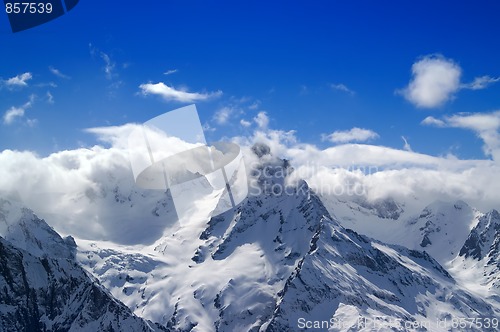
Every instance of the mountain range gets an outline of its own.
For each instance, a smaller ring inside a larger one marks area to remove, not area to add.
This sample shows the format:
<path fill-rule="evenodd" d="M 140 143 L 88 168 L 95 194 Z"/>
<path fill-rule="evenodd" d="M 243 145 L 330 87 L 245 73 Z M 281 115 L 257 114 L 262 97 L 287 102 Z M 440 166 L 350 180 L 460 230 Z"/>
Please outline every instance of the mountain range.
<path fill-rule="evenodd" d="M 417 202 L 390 197 L 372 201 L 363 196 L 343 197 L 314 192 L 304 180 L 290 185 L 282 175 L 294 171 L 288 162 L 271 156 L 267 150 L 258 154 L 260 163 L 253 181 L 259 192 L 251 194 L 238 207 L 213 216 L 219 202 L 217 194 L 193 203 L 190 210 L 175 222 L 175 211 L 168 193 L 144 191 L 128 185 L 123 186 L 113 177 L 98 190 L 88 190 L 78 198 L 90 205 L 109 204 L 117 211 L 116 219 L 132 213 L 138 224 L 131 226 L 127 220 L 112 238 L 96 239 L 63 237 L 14 197 L 5 195 L 0 201 L 0 325 L 4 331 L 296 331 L 304 330 L 339 331 L 497 331 L 500 312 L 500 214 L 495 210 L 484 213 L 459 200 L 451 202 L 437 201 L 420 208 Z M 277 187 L 286 187 L 287 191 L 272 191 Z M 79 220 L 79 227 L 85 227 L 86 220 Z M 144 218 L 135 213 L 129 211 L 142 211 Z"/>

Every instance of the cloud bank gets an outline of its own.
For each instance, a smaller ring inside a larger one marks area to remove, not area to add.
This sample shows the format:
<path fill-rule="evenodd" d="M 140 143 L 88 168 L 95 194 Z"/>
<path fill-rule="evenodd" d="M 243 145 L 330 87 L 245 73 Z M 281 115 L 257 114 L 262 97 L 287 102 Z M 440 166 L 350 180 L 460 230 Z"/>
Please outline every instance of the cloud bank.
<path fill-rule="evenodd" d="M 427 122 L 442 123 L 442 127 L 455 127 L 475 131 L 484 142 L 486 151 L 494 156 L 493 160 L 461 160 L 451 155 L 443 157 L 423 154 L 406 149 L 397 149 L 367 144 L 342 144 L 323 149 L 311 144 L 301 143 L 296 136 L 296 132 L 270 129 L 268 116 L 262 111 L 254 120 L 260 126 L 249 136 L 232 137 L 232 141 L 241 146 L 249 171 L 252 164 L 260 161 L 250 150 L 255 143 L 265 143 L 276 157 L 288 159 L 294 170 L 288 181 L 293 183 L 300 179 L 306 180 L 312 189 L 323 195 L 332 195 L 344 199 L 351 197 L 348 191 L 354 189 L 367 200 L 376 200 L 391 197 L 408 205 L 413 204 L 420 208 L 436 200 L 463 200 L 483 211 L 500 208 L 498 198 L 500 190 L 500 166 L 497 161 L 500 119 L 500 112 L 457 115 Z M 0 188 L 5 191 L 17 191 L 26 204 L 46 219 L 60 232 L 90 239 L 103 239 L 132 244 L 136 241 L 150 242 L 156 239 L 168 223 L 175 222 L 175 216 L 157 213 L 171 209 L 164 192 L 141 190 L 135 186 L 129 159 L 128 136 L 133 125 L 89 129 L 108 147 L 96 146 L 91 148 L 58 152 L 42 158 L 31 152 L 5 150 L 0 153 Z"/>

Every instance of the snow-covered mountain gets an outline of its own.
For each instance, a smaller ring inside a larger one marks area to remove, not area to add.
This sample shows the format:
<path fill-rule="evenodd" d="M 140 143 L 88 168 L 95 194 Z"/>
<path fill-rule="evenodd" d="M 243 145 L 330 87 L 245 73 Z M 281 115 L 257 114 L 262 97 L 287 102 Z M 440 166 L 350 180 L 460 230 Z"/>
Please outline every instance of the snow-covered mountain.
<path fill-rule="evenodd" d="M 391 198 L 376 201 L 371 203 L 362 198 L 356 197 L 349 200 L 339 198 L 334 196 L 322 195 L 321 198 L 329 212 L 346 228 L 352 229 L 360 233 L 386 243 L 400 245 L 410 249 L 426 251 L 443 266 L 456 257 L 472 229 L 477 224 L 480 217 L 484 214 L 460 200 L 451 202 L 437 201 L 422 207 L 417 200 L 397 201 Z"/>
<path fill-rule="evenodd" d="M 472 229 L 458 255 L 450 265 L 450 271 L 456 274 L 457 278 L 462 279 L 465 286 L 479 294 L 485 297 L 493 298 L 500 302 L 500 216 L 499 212 L 495 210 L 491 211 L 479 217 L 476 226 Z"/>
<path fill-rule="evenodd" d="M 117 218 L 108 224 L 116 226 L 123 217 L 124 225 L 115 235 L 97 239 L 62 238 L 29 210 L 19 207 L 0 207 L 0 231 L 6 248 L 34 262 L 13 264 L 41 278 L 28 280 L 29 288 L 43 294 L 64 286 L 57 282 L 78 273 L 78 288 L 65 288 L 60 292 L 73 295 L 56 303 L 61 318 L 46 320 L 47 314 L 34 317 L 45 324 L 71 320 L 67 315 L 75 310 L 74 301 L 86 304 L 78 307 L 93 318 L 83 319 L 85 328 L 100 330 L 94 324 L 111 324 L 115 330 L 129 331 L 158 329 L 151 321 L 171 331 L 292 331 L 308 330 L 355 331 L 392 330 L 397 331 L 497 331 L 491 319 L 500 317 L 499 274 L 500 219 L 497 211 L 483 214 L 461 201 L 424 204 L 419 201 L 388 198 L 371 201 L 361 196 L 348 198 L 316 194 L 303 180 L 291 186 L 284 178 L 293 171 L 288 162 L 271 156 L 269 150 L 261 147 L 254 151 L 260 163 L 253 169 L 252 192 L 237 208 L 215 215 L 221 192 L 188 203 L 190 208 L 174 223 L 176 214 L 167 193 L 140 191 L 121 178 L 110 176 L 103 185 L 76 196 L 75 203 L 98 212 L 103 205 L 116 206 L 117 214 L 98 217 Z M 89 288 L 103 293 L 98 307 L 82 294 Z M 57 275 L 59 279 L 44 272 L 42 260 L 47 260 Z M 37 294 L 38 311 L 47 312 L 44 296 Z M 13 307 L 4 305 L 4 298 L 0 311 L 5 318 Z M 85 275 L 75 260 L 94 276 L 94 280 Z M 464 328 L 456 324 L 461 319 L 472 323 Z M 85 218 L 71 221 L 80 223 L 84 227 Z"/>
<path fill-rule="evenodd" d="M 72 238 L 63 239 L 42 220 L 36 217 L 33 212 L 13 201 L 0 199 L 0 290 L 0 331 L 158 331 L 163 329 L 134 315 L 129 308 L 115 299 L 94 279 L 89 276 L 73 258 L 76 246 Z"/>
<path fill-rule="evenodd" d="M 153 246 L 120 246 L 107 242 L 80 240 L 78 259 L 119 299 L 133 309 L 137 315 L 179 331 L 271 331 L 300 330 L 300 319 L 307 321 L 334 320 L 333 330 L 361 330 L 357 323 L 375 318 L 385 320 L 385 325 L 405 332 L 412 323 L 440 331 L 437 322 L 451 323 L 451 317 L 474 318 L 499 316 L 498 305 L 461 286 L 433 257 L 423 251 L 422 240 L 426 235 L 438 243 L 437 238 L 431 234 L 448 231 L 448 222 L 466 223 L 465 228 L 469 231 L 477 212 L 462 202 L 450 203 L 435 202 L 416 217 L 405 211 L 404 205 L 392 200 L 373 203 L 351 200 L 349 209 L 364 214 L 366 223 L 380 219 L 397 225 L 394 229 L 407 229 L 406 240 L 413 238 L 418 251 L 398 245 L 388 245 L 361 235 L 342 226 L 343 222 L 331 215 L 320 198 L 304 182 L 277 194 L 273 189 L 275 184 L 285 186 L 284 179 L 272 174 L 285 174 L 290 171 L 287 162 L 275 159 L 266 159 L 266 172 L 256 172 L 270 176 L 257 178 L 261 190 L 258 195 L 252 195 L 236 209 L 214 217 L 209 216 L 217 203 L 217 196 L 211 201 L 193 202 L 192 212 L 177 224 L 166 228 L 162 237 Z M 441 228 L 432 232 L 432 224 Z M 366 326 L 364 330 L 373 330 L 373 326 Z M 476 326 L 469 330 L 485 330 Z"/>

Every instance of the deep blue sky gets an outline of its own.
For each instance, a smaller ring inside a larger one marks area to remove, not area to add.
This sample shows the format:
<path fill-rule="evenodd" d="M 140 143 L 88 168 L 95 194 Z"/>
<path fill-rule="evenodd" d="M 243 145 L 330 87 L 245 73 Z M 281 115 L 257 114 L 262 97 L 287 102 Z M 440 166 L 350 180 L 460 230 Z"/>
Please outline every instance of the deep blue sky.
<path fill-rule="evenodd" d="M 26 87 L 10 88 L 4 85 L 0 90 L 0 112 L 2 116 L 12 107 L 21 107 L 34 95 L 31 107 L 26 107 L 24 114 L 8 124 L 0 123 L 0 149 L 34 150 L 43 155 L 57 150 L 93 145 L 95 140 L 84 128 L 144 121 L 185 104 L 180 102 L 164 101 L 159 96 L 141 96 L 139 84 L 161 82 L 179 89 L 184 87 L 190 92 L 224 92 L 221 97 L 196 103 L 202 120 L 216 130 L 207 134 L 212 138 L 250 133 L 253 129 L 238 125 L 241 118 L 249 121 L 261 111 L 267 111 L 272 129 L 296 130 L 299 140 L 325 147 L 333 143 L 321 141 L 321 135 L 357 127 L 373 130 L 380 135 L 372 144 L 403 148 L 402 136 L 407 137 L 414 151 L 435 155 L 451 152 L 462 158 L 484 158 L 481 141 L 471 132 L 459 129 L 423 126 L 419 123 L 427 116 L 441 117 L 462 112 L 486 112 L 500 109 L 500 82 L 481 90 L 460 90 L 443 106 L 421 110 L 394 91 L 406 87 L 411 78 L 411 65 L 424 55 L 439 54 L 456 62 L 463 71 L 462 82 L 467 83 L 480 76 L 500 77 L 500 25 L 498 21 L 500 1 L 457 2 L 453 1 L 203 1 L 149 1 L 135 2 L 82 0 L 73 10 L 58 19 L 33 29 L 12 34 L 5 14 L 0 14 L 1 79 L 5 80 L 27 72 L 33 74 Z M 235 109 L 228 122 L 220 125 L 212 118 L 223 106 Z M 331 88 L 332 84 L 342 84 L 355 93 Z M 57 77 L 48 67 L 58 70 L 69 78 Z M 106 56 L 112 69 L 109 75 L 105 74 Z M 165 71 L 176 69 L 175 73 L 164 76 Z M 49 103 L 48 92 L 54 99 Z M 37 121 L 28 125 L 28 119 Z M 258 108 L 249 107 L 257 102 Z"/>

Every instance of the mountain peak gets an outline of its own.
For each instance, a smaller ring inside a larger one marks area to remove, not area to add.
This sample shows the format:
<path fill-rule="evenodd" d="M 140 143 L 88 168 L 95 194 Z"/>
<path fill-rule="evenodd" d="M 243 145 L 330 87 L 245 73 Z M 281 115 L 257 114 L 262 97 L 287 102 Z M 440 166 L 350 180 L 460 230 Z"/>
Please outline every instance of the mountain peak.
<path fill-rule="evenodd" d="M 499 256 L 500 230 L 500 214 L 497 210 L 493 209 L 481 217 L 480 217 L 476 226 L 471 231 L 468 237 L 460 251 L 459 255 L 466 258 L 470 257 L 476 260 L 481 260 L 486 257 Z"/>
<path fill-rule="evenodd" d="M 70 241 L 66 242 L 59 234 L 42 219 L 38 218 L 33 211 L 23 206 L 21 202 L 8 200 L 0 197 L 0 235 L 15 246 L 24 250 L 37 257 L 50 256 L 65 258 L 72 258 L 74 255 L 74 245 L 72 246 Z"/>

